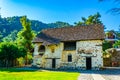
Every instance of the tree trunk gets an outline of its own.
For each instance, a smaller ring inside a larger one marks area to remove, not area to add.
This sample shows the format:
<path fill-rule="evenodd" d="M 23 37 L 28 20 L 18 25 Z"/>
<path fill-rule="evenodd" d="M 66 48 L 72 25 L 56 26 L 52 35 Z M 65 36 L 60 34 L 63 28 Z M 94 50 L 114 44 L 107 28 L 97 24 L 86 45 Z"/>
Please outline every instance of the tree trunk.
<path fill-rule="evenodd" d="M 8 67 L 8 60 L 6 58 L 5 63 L 7 69 Z"/>
<path fill-rule="evenodd" d="M 26 59 L 25 64 L 26 65 L 28 65 L 28 57 L 27 54 L 25 58 L 26 58 L 25 61 Z"/>

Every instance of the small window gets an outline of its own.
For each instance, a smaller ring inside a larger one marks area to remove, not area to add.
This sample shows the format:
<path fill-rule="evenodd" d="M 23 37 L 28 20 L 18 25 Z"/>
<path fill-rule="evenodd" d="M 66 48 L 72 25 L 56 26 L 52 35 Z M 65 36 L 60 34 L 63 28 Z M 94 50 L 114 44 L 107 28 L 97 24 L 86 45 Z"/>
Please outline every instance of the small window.
<path fill-rule="evenodd" d="M 64 42 L 64 50 L 76 50 L 76 42 Z"/>
<path fill-rule="evenodd" d="M 68 55 L 68 62 L 72 62 L 72 55 Z"/>
<path fill-rule="evenodd" d="M 38 50 L 38 52 L 45 52 L 45 46 L 41 45 Z"/>
<path fill-rule="evenodd" d="M 55 52 L 54 48 L 52 48 L 51 51 L 53 54 Z"/>

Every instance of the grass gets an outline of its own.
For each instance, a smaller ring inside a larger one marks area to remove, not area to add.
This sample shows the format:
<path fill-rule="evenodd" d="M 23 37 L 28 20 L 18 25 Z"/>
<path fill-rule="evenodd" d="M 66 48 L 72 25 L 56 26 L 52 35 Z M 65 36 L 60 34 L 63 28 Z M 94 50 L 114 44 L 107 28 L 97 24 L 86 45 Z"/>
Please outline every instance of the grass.
<path fill-rule="evenodd" d="M 32 71 L 28 70 L 23 70 L 12 68 L 10 69 L 0 69 L 0 80 L 77 80 L 77 78 L 79 75 L 79 73 L 75 72 L 64 72 L 54 71 L 40 70 L 35 70 L 37 71 L 33 70 Z"/>

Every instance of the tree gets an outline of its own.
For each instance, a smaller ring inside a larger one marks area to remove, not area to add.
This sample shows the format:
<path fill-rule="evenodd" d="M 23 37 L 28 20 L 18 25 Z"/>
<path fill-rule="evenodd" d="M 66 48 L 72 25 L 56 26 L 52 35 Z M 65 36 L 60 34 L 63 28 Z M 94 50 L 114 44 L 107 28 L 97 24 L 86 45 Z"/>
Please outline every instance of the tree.
<path fill-rule="evenodd" d="M 3 37 L 2 33 L 0 31 L 0 43 L 2 41 L 2 37 Z"/>
<path fill-rule="evenodd" d="M 112 44 L 108 41 L 104 41 L 103 44 L 103 48 L 102 46 L 103 50 L 104 51 L 107 49 L 112 48 Z"/>
<path fill-rule="evenodd" d="M 116 41 L 113 45 L 115 47 L 120 47 L 120 40 Z"/>
<path fill-rule="evenodd" d="M 77 23 L 75 23 L 75 26 L 87 25 L 96 24 L 103 24 L 101 20 L 100 19 L 101 15 L 97 12 L 96 14 L 88 16 L 88 18 L 82 17 L 82 21 L 80 21 Z"/>
<path fill-rule="evenodd" d="M 18 36 L 17 40 L 17 44 L 20 46 L 23 46 L 27 51 L 26 60 L 26 64 L 28 64 L 28 57 L 27 57 L 31 52 L 33 48 L 32 45 L 32 41 L 34 37 L 34 34 L 31 28 L 31 23 L 29 20 L 28 21 L 26 16 L 23 16 L 20 20 L 21 23 L 23 28 L 20 32 L 19 30 L 17 37 Z"/>
<path fill-rule="evenodd" d="M 15 43 L 12 42 L 3 42 L 0 44 L 0 61 L 3 62 L 1 63 L 3 66 L 9 67 L 9 66 L 13 66 L 13 61 L 16 60 L 17 58 L 19 58 L 19 57 L 25 57 L 26 54 L 26 50 L 24 49 L 24 47 L 20 46 L 18 47 Z M 3 64 L 2 63 L 3 63 Z"/>
<path fill-rule="evenodd" d="M 119 6 L 120 5 L 120 0 L 112 0 L 113 1 L 113 3 L 118 3 L 115 5 L 118 6 L 118 7 L 111 8 L 110 10 L 107 11 L 112 13 L 112 14 L 120 14 L 120 7 Z M 107 0 L 98 0 L 99 2 L 107 1 Z M 109 1 L 109 0 L 108 0 Z"/>
<path fill-rule="evenodd" d="M 48 26 L 52 28 L 53 27 L 53 28 L 60 28 L 60 27 L 70 27 L 70 26 L 73 26 L 68 23 L 65 22 L 58 21 L 54 23 L 49 23 Z M 51 27 L 51 26 L 53 26 Z"/>

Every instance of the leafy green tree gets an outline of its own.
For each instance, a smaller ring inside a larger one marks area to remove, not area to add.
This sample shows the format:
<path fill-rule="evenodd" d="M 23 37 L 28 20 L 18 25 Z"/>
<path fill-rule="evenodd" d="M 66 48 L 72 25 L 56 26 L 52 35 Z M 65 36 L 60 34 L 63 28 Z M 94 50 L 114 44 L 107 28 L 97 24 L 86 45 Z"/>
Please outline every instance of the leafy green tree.
<path fill-rule="evenodd" d="M 103 44 L 103 48 L 102 46 L 103 50 L 104 51 L 107 49 L 112 48 L 112 44 L 108 41 L 104 41 Z"/>
<path fill-rule="evenodd" d="M 60 28 L 60 27 L 70 27 L 70 26 L 73 26 L 68 23 L 65 22 L 58 21 L 54 23 L 49 23 L 48 26 L 52 28 L 53 27 L 53 28 Z M 53 26 L 51 27 L 51 26 Z"/>
<path fill-rule="evenodd" d="M 3 66 L 10 67 L 8 66 L 13 66 L 13 61 L 20 57 L 25 57 L 26 53 L 26 49 L 25 51 L 24 47 L 20 46 L 18 47 L 15 43 L 11 42 L 2 42 L 0 45 L 0 57 L 1 65 L 3 62 Z"/>
<path fill-rule="evenodd" d="M 120 47 L 120 40 L 116 41 L 113 45 L 115 47 Z"/>
<path fill-rule="evenodd" d="M 35 35 L 34 34 L 34 33 L 31 28 L 31 22 L 26 18 L 28 17 L 24 16 L 20 19 L 21 25 L 22 23 L 23 29 L 22 30 L 18 32 L 17 44 L 20 46 L 23 46 L 27 51 L 26 60 L 26 64 L 28 64 L 28 57 L 27 57 L 31 52 L 33 48 L 32 45 L 32 41 Z"/>
<path fill-rule="evenodd" d="M 3 37 L 2 33 L 0 31 L 0 43 L 2 41 L 2 37 Z"/>
<path fill-rule="evenodd" d="M 75 23 L 75 26 L 87 25 L 96 24 L 103 24 L 101 20 L 100 21 L 101 15 L 97 12 L 96 14 L 88 16 L 88 18 L 82 17 L 82 21 L 80 21 L 77 23 Z"/>

